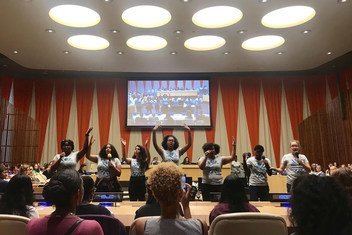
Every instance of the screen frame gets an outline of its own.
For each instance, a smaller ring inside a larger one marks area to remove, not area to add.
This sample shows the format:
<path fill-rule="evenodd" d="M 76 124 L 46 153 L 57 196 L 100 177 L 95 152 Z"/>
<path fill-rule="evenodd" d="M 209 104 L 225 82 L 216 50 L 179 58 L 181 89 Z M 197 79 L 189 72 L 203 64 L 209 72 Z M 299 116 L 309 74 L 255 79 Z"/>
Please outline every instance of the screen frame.
<path fill-rule="evenodd" d="M 206 76 L 202 77 L 193 78 L 187 77 L 181 77 L 183 76 L 170 78 L 164 77 L 147 77 L 147 76 L 142 78 L 138 77 L 131 77 L 126 79 L 126 83 L 125 92 L 126 90 L 125 102 L 126 106 L 125 111 L 125 128 L 128 129 L 132 129 L 136 130 L 141 129 L 153 129 L 155 125 L 151 126 L 152 125 L 128 125 L 128 87 L 130 82 L 133 81 L 174 81 L 176 82 L 180 80 L 199 81 L 201 80 L 208 81 L 209 87 L 208 86 L 209 98 L 209 115 L 210 121 L 209 125 L 188 125 L 190 128 L 195 129 L 212 129 L 213 127 L 212 108 L 212 104 L 211 89 L 213 80 L 209 77 Z M 183 125 L 160 125 L 161 128 L 166 129 L 171 129 L 178 128 L 183 129 Z"/>

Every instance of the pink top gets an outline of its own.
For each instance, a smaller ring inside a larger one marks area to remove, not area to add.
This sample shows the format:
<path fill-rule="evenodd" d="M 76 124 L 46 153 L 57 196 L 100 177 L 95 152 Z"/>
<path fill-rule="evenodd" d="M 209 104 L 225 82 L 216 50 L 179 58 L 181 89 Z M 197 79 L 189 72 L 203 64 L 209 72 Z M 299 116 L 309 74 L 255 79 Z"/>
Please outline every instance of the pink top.
<path fill-rule="evenodd" d="M 27 235 L 44 235 L 48 234 L 53 235 L 62 235 L 66 233 L 70 228 L 70 227 L 80 218 L 74 215 L 69 215 L 65 217 L 55 217 L 47 216 L 43 218 L 31 219 L 27 225 Z M 72 233 L 72 235 L 104 235 L 103 231 L 99 223 L 94 220 L 85 220 L 80 223 Z"/>
<path fill-rule="evenodd" d="M 214 207 L 209 216 L 209 223 L 211 224 L 214 219 L 218 216 L 223 214 L 232 213 L 230 210 L 229 204 L 227 203 L 219 203 Z M 247 209 L 246 212 L 260 212 L 255 206 L 249 203 L 245 202 L 245 208 Z"/>

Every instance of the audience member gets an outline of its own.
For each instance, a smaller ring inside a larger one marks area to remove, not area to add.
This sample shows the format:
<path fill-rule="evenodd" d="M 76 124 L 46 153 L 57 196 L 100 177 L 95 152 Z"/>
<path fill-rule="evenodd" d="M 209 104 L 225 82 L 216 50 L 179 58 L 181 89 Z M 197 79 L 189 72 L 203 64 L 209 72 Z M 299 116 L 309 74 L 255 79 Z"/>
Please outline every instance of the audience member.
<path fill-rule="evenodd" d="M 61 235 L 73 228 L 71 235 L 77 235 L 81 234 L 90 235 L 103 235 L 103 231 L 98 222 L 91 220 L 83 220 L 74 215 L 77 205 L 81 202 L 83 194 L 83 183 L 78 172 L 70 168 L 60 170 L 60 171 L 54 175 L 49 182 L 44 186 L 43 193 L 45 200 L 55 205 L 55 210 L 51 215 L 36 219 L 31 220 L 27 225 L 27 235 Z"/>
<path fill-rule="evenodd" d="M 287 192 L 290 192 L 294 180 L 299 176 L 303 174 L 307 174 L 311 171 L 310 167 L 309 162 L 306 156 L 302 154 L 300 154 L 300 145 L 299 141 L 295 140 L 294 140 L 289 143 L 291 144 L 290 145 L 291 153 L 284 155 L 282 159 L 280 168 L 272 168 L 275 170 L 279 172 L 283 172 L 286 168 L 287 176 L 287 182 L 286 186 L 287 188 Z"/>
<path fill-rule="evenodd" d="M 39 216 L 36 210 L 33 205 L 33 190 L 32 183 L 30 177 L 24 174 L 18 174 L 13 176 L 9 182 L 7 186 L 4 194 L 0 200 L 0 214 L 10 214 L 24 216 L 30 218 L 38 218 Z"/>
<path fill-rule="evenodd" d="M 73 152 L 74 148 L 74 143 L 71 139 L 66 139 L 61 141 L 61 145 L 62 153 L 55 155 L 54 160 L 53 158 L 53 163 L 50 168 L 50 172 L 54 172 L 57 170 L 61 170 L 67 168 L 76 169 L 77 163 L 83 158 L 86 153 L 88 146 L 88 142 L 89 134 L 92 130 L 92 126 L 86 131 L 85 138 L 85 139 L 83 147 L 80 151 L 77 151 Z"/>
<path fill-rule="evenodd" d="M 272 174 L 271 164 L 270 160 L 263 155 L 264 149 L 263 145 L 255 145 L 254 150 L 255 156 L 250 157 L 244 164 L 245 168 L 249 167 L 248 168 L 250 172 L 249 181 L 249 186 L 250 200 L 253 201 L 261 200 L 262 201 L 269 201 L 270 197 L 269 196 L 269 187 L 267 177 L 267 175 L 271 176 Z"/>
<path fill-rule="evenodd" d="M 8 183 L 7 178 L 8 174 L 8 170 L 7 169 L 4 165 L 0 165 L 0 193 L 4 193 Z"/>
<path fill-rule="evenodd" d="M 151 165 L 157 165 L 161 162 L 159 162 L 158 157 L 153 157 L 153 159 L 151 163 Z"/>
<path fill-rule="evenodd" d="M 232 156 L 218 156 L 220 149 L 220 145 L 213 143 L 205 143 L 202 148 L 205 156 L 200 158 L 198 162 L 199 168 L 203 171 L 202 182 L 202 186 L 201 188 L 203 201 L 208 201 L 212 200 L 211 193 L 221 193 L 221 187 L 223 179 L 221 171 L 223 165 L 227 164 L 235 160 L 236 144 L 235 139 L 233 139 L 232 144 L 233 147 L 232 152 Z"/>
<path fill-rule="evenodd" d="M 299 177 L 293 182 L 291 202 L 292 206 L 291 210 L 290 219 L 296 230 L 296 235 L 310 235 L 314 234 L 325 235 L 344 235 L 351 234 L 351 210 L 348 204 L 348 198 L 342 187 L 338 184 L 334 178 L 330 177 L 319 177 L 315 175 L 304 175 Z"/>
<path fill-rule="evenodd" d="M 323 173 L 321 165 L 317 164 L 316 166 L 316 170 L 314 174 L 321 177 L 326 176 L 324 172 Z"/>
<path fill-rule="evenodd" d="M 156 136 L 156 132 L 159 127 L 157 124 L 153 129 L 152 133 L 153 141 L 153 145 L 155 149 L 162 159 L 163 162 L 167 162 L 171 161 L 178 165 L 180 156 L 181 156 L 190 148 L 192 144 L 191 131 L 189 127 L 185 124 L 184 123 L 184 128 L 187 130 L 188 134 L 188 140 L 186 146 L 180 149 L 178 149 L 179 145 L 179 143 L 176 137 L 172 135 L 167 135 L 163 137 L 162 146 L 162 148 L 159 147 L 157 143 Z"/>
<path fill-rule="evenodd" d="M 352 170 L 345 168 L 339 168 L 333 172 L 332 177 L 336 179 L 339 184 L 344 188 L 346 193 L 349 197 L 350 204 L 352 210 Z"/>
<path fill-rule="evenodd" d="M 101 215 L 111 215 L 111 212 L 106 208 L 102 206 L 98 205 L 90 204 L 93 200 L 95 191 L 94 180 L 89 176 L 81 176 L 82 180 L 83 180 L 84 192 L 83 198 L 81 203 L 76 207 L 76 215 L 98 214 Z"/>
<path fill-rule="evenodd" d="M 181 187 L 181 177 L 183 173 L 179 167 L 172 163 L 168 162 L 169 163 L 163 163 L 151 169 L 150 176 L 148 180 L 152 192 L 156 199 L 159 203 L 161 208 L 161 216 L 156 218 L 140 219 L 136 221 L 136 235 L 149 234 L 173 234 L 184 235 L 207 234 L 207 227 L 204 221 L 194 219 L 190 219 L 191 215 L 189 206 L 190 192 L 191 186 L 187 185 L 185 192 Z M 179 203 L 181 202 L 184 212 L 184 217 L 181 217 L 179 211 Z"/>
<path fill-rule="evenodd" d="M 209 216 L 209 223 L 211 224 L 214 219 L 218 216 L 222 214 L 232 213 L 239 212 L 260 212 L 256 207 L 249 203 L 246 194 L 245 190 L 245 186 L 242 179 L 237 177 L 234 175 L 230 175 L 225 178 L 222 188 L 219 204 L 217 204 L 211 212 Z"/>
<path fill-rule="evenodd" d="M 159 204 L 153 195 L 149 185 L 147 185 L 147 197 L 146 204 L 140 207 L 135 213 L 135 219 L 140 218 L 138 217 L 155 216 L 160 216 L 161 214 L 161 209 Z"/>
<path fill-rule="evenodd" d="M 189 157 L 187 156 L 182 160 L 184 161 L 180 164 L 187 165 L 192 164 L 190 161 Z"/>

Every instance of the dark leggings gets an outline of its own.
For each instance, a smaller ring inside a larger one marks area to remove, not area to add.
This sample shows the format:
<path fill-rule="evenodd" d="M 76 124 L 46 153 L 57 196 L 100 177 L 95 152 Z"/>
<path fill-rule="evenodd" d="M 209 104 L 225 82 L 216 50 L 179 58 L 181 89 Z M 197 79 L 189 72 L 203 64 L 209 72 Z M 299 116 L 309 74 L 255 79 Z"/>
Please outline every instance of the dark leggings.
<path fill-rule="evenodd" d="M 203 201 L 217 201 L 214 194 L 210 194 L 213 193 L 217 194 L 216 193 L 220 194 L 221 193 L 221 189 L 222 185 L 218 185 L 202 184 L 202 188 L 201 189 L 202 193 Z"/>
<path fill-rule="evenodd" d="M 129 195 L 130 201 L 145 201 L 146 187 L 145 180 L 146 182 L 146 177 L 144 176 L 132 176 L 130 177 L 129 188 Z"/>

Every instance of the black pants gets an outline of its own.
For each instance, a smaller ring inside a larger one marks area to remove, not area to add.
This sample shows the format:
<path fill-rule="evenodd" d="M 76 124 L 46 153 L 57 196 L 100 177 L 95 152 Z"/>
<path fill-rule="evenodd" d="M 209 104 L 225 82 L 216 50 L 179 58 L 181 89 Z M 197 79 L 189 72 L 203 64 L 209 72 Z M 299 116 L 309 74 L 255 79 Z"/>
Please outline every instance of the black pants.
<path fill-rule="evenodd" d="M 216 194 L 220 195 L 221 191 L 221 189 L 222 185 L 218 185 L 202 184 L 202 189 L 201 187 L 203 201 L 217 201 L 215 197 L 216 197 L 215 193 Z"/>
<path fill-rule="evenodd" d="M 122 192 L 122 188 L 116 177 L 112 177 L 108 178 L 102 178 L 104 179 L 97 178 L 95 183 L 96 191 L 99 192 Z"/>
<path fill-rule="evenodd" d="M 287 193 L 291 193 L 291 191 L 292 185 L 287 183 L 286 186 L 287 190 Z"/>
<path fill-rule="evenodd" d="M 249 186 L 250 200 L 253 201 L 258 201 L 260 198 L 260 201 L 268 201 L 270 200 L 269 193 L 269 186 Z"/>
<path fill-rule="evenodd" d="M 146 177 L 144 176 L 132 176 L 130 177 L 129 188 L 129 195 L 130 201 L 137 201 L 137 200 L 141 201 L 145 201 L 146 187 L 145 180 L 146 182 Z"/>

